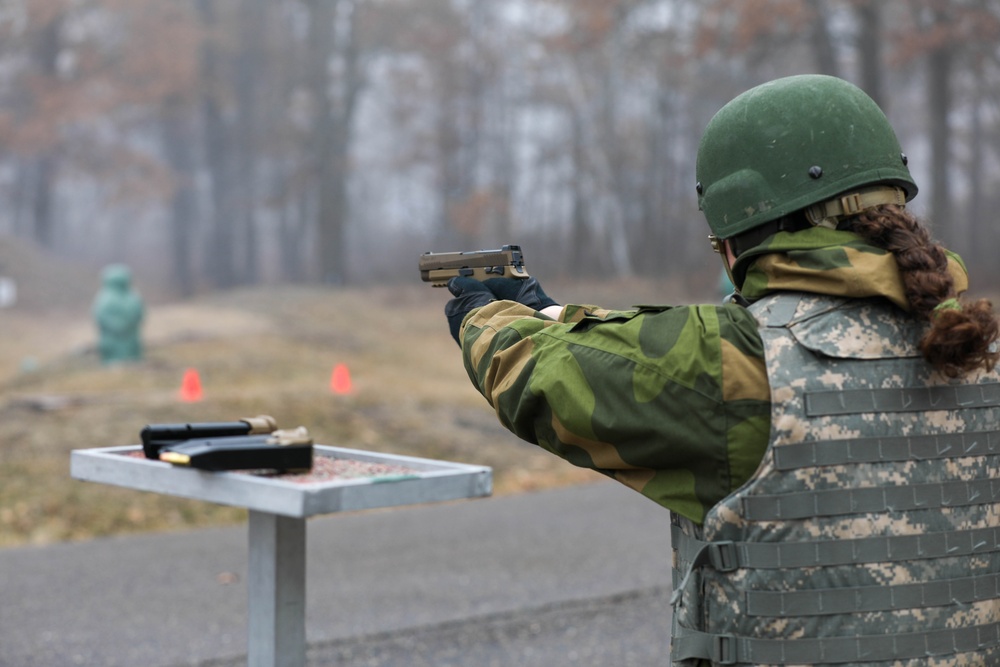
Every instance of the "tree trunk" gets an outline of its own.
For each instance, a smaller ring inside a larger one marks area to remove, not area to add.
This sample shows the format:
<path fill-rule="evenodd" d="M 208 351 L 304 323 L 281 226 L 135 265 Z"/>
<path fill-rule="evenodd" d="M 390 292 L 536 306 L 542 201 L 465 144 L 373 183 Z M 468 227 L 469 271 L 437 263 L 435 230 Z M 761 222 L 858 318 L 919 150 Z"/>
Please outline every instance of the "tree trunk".
<path fill-rule="evenodd" d="M 611 272 L 618 277 L 632 276 L 632 262 L 625 225 L 623 205 L 618 192 L 612 159 L 597 127 L 599 121 L 594 116 L 593 104 L 611 104 L 609 100 L 593 102 L 585 93 L 579 64 L 571 61 L 566 65 L 565 78 L 574 115 L 580 131 L 574 133 L 574 139 L 578 143 L 587 177 L 592 184 L 588 206 L 590 212 L 586 217 L 596 240 L 605 250 L 600 254 L 610 260 Z M 606 141 L 614 141 L 610 136 Z"/>
<path fill-rule="evenodd" d="M 191 110 L 177 94 L 167 98 L 163 106 L 161 122 L 164 154 L 173 172 L 175 184 L 170 203 L 171 221 L 171 236 L 172 279 L 181 296 L 189 296 L 194 293 L 195 282 L 191 260 L 194 247 L 194 234 L 198 217 L 197 197 L 194 185 L 196 166 L 196 157 L 192 148 L 197 141 L 192 128 Z"/>
<path fill-rule="evenodd" d="M 839 76 L 839 68 L 833 41 L 830 34 L 829 21 L 825 9 L 824 0 L 809 0 L 813 11 L 813 17 L 811 29 L 812 38 L 811 42 L 817 68 L 817 73 L 833 76 Z"/>
<path fill-rule="evenodd" d="M 356 0 L 313 0 L 311 4 L 312 15 L 309 40 L 312 47 L 311 84 L 317 103 L 317 112 L 313 134 L 315 155 L 314 160 L 318 191 L 317 263 L 322 282 L 345 285 L 349 280 L 348 223 L 349 212 L 348 191 L 350 141 L 354 115 L 362 80 L 359 70 L 357 36 L 356 32 L 358 6 Z M 339 78 L 332 82 L 329 73 L 330 64 L 339 60 Z"/>
<path fill-rule="evenodd" d="M 981 265 L 990 266 L 995 264 L 992 239 L 979 239 L 986 208 L 984 201 L 984 174 L 988 173 L 984 148 L 987 141 L 983 118 L 984 95 L 983 91 L 989 88 L 985 80 L 982 61 L 976 57 L 973 66 L 972 73 L 976 82 L 970 103 L 970 111 L 971 117 L 968 124 L 968 142 L 970 146 L 969 160 L 964 171 L 969 185 L 969 192 L 964 213 L 959 213 L 953 220 L 953 249 L 968 259 Z M 986 257 L 978 250 L 984 247 L 991 249 Z"/>
<path fill-rule="evenodd" d="M 262 80 L 265 59 L 264 46 L 266 31 L 267 12 L 271 0 L 242 0 L 239 9 L 240 33 L 240 47 L 235 69 L 235 87 L 236 109 L 234 150 L 237 155 L 234 166 L 235 172 L 235 185 L 238 195 L 237 216 L 234 221 L 243 252 L 242 269 L 239 273 L 239 282 L 249 284 L 259 281 L 259 254 L 256 221 L 258 147 L 259 117 L 259 84 Z"/>
<path fill-rule="evenodd" d="M 570 273 L 578 274 L 578 267 L 589 265 L 592 259 L 589 255 L 590 242 L 583 198 L 582 185 L 584 167 L 583 160 L 581 121 L 571 108 L 567 112 L 571 126 L 571 141 L 572 171 L 570 181 L 570 193 L 571 197 L 570 214 L 569 242 L 567 245 L 569 249 L 568 266 L 563 268 Z"/>
<path fill-rule="evenodd" d="M 951 207 L 950 184 L 948 173 L 951 162 L 950 145 L 952 135 L 949 122 L 951 106 L 950 79 L 952 60 L 952 53 L 946 45 L 928 55 L 927 102 L 929 117 L 931 148 L 931 198 L 930 209 L 931 221 L 941 230 L 949 229 L 951 220 Z"/>
<path fill-rule="evenodd" d="M 35 240 L 42 246 L 48 248 L 53 248 L 55 244 L 55 228 L 54 212 L 52 203 L 56 168 L 56 158 L 51 150 L 45 150 L 35 159 L 35 171 L 34 188 L 32 202 L 32 215 Z"/>
<path fill-rule="evenodd" d="M 215 0 L 199 0 L 198 6 L 207 35 L 201 51 L 200 72 L 203 121 L 204 125 L 206 158 L 211 178 L 211 196 L 212 206 L 210 230 L 208 245 L 206 273 L 217 287 L 227 288 L 236 285 L 235 239 L 234 234 L 233 185 L 230 171 L 232 157 L 229 130 L 224 120 L 220 99 L 222 94 L 220 65 L 221 57 L 216 41 L 217 14 Z"/>
<path fill-rule="evenodd" d="M 35 162 L 35 174 L 33 195 L 31 205 L 34 238 L 42 247 L 52 248 L 55 244 L 55 213 L 53 202 L 56 176 L 58 171 L 57 164 L 57 151 L 55 145 L 44 145 L 39 149 Z M 56 14 L 39 32 L 33 49 L 35 58 L 41 77 L 55 83 L 58 76 L 58 60 L 61 47 L 61 38 L 63 19 L 62 14 Z"/>
<path fill-rule="evenodd" d="M 887 99 L 885 95 L 883 79 L 884 69 L 881 57 L 882 25 L 882 8 L 880 4 L 883 0 L 865 0 L 856 5 L 855 16 L 860 29 L 857 48 L 860 67 L 860 86 L 885 112 Z"/>

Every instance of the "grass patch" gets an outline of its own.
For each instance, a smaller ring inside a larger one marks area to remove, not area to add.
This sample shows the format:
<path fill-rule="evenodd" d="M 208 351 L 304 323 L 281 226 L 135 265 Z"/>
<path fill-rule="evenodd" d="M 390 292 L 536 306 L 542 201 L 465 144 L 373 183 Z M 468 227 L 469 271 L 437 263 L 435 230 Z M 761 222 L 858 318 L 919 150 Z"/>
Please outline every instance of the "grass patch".
<path fill-rule="evenodd" d="M 92 326 L 86 313 L 68 314 L 4 312 L 6 330 L 17 337 L 0 352 L 0 546 L 39 544 L 119 534 L 230 524 L 245 519 L 244 510 L 73 480 L 68 474 L 71 450 L 138 443 L 140 430 L 147 423 L 226 420 L 259 414 L 274 415 L 280 427 L 307 426 L 317 443 L 486 465 L 494 468 L 496 494 L 506 494 L 598 479 L 595 473 L 578 469 L 506 432 L 468 379 L 442 313 L 447 292 L 416 286 L 359 290 L 296 288 L 236 291 L 178 304 L 150 305 L 145 330 L 146 358 L 138 364 L 105 367 L 94 353 Z M 205 396 L 199 403 L 184 403 L 177 397 L 186 368 L 198 370 Z M 332 368 L 342 362 L 349 368 L 353 390 L 344 396 L 329 391 Z"/>

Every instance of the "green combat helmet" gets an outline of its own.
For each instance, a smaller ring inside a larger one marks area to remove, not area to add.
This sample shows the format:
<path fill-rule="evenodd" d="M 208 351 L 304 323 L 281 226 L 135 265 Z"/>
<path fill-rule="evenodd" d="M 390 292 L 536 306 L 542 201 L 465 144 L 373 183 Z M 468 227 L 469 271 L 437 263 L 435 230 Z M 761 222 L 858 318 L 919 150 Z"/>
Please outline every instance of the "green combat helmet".
<path fill-rule="evenodd" d="M 906 204 L 918 191 L 909 172 L 906 157 L 887 118 L 873 100 L 859 88 L 843 80 L 825 75 L 799 75 L 776 80 L 748 90 L 728 103 L 710 120 L 699 145 L 696 170 L 699 205 L 711 227 L 713 247 L 719 252 L 719 239 L 736 239 L 734 254 L 738 255 L 777 231 L 794 230 L 786 215 L 803 209 L 810 224 L 835 227 L 839 219 L 885 203 Z"/>

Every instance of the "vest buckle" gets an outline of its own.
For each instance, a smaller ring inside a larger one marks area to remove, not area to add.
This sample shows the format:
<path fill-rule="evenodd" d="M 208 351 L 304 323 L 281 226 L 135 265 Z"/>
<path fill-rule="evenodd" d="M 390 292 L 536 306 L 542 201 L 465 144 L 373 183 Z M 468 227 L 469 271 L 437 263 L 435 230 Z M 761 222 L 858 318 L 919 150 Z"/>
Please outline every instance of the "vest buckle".
<path fill-rule="evenodd" d="M 736 545 L 733 541 L 720 541 L 709 544 L 709 561 L 714 570 L 718 572 L 730 572 L 739 568 L 739 560 Z"/>
<path fill-rule="evenodd" d="M 712 664 L 729 665 L 737 664 L 737 654 L 736 636 L 729 634 L 721 634 L 712 636 L 709 647 L 710 657 Z"/>

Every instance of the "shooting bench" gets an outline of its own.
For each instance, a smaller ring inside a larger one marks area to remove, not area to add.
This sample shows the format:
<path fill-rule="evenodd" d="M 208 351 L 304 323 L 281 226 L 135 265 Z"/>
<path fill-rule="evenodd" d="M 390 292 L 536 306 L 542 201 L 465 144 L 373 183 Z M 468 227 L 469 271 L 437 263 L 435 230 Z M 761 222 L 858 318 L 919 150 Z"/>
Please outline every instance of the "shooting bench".
<path fill-rule="evenodd" d="M 289 479 L 278 476 L 232 472 L 208 472 L 144 458 L 135 453 L 143 451 L 140 445 L 77 450 L 71 453 L 71 474 L 72 478 L 246 508 L 248 512 L 248 667 L 304 667 L 306 650 L 305 617 L 306 519 L 314 515 L 488 496 L 492 489 L 492 470 L 487 467 L 318 445 L 314 446 L 314 457 L 402 467 L 406 474 L 345 478 Z"/>

